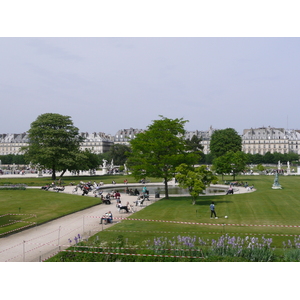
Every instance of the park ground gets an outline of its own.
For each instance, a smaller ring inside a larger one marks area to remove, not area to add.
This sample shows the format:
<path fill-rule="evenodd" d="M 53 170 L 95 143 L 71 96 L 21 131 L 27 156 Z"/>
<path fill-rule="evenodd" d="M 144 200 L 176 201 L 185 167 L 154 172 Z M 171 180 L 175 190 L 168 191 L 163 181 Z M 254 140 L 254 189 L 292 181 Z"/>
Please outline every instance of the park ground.
<path fill-rule="evenodd" d="M 12 254 L 3 261 L 43 261 L 53 255 L 53 249 L 48 250 L 50 246 L 54 248 L 55 252 L 74 244 L 75 238 L 79 234 L 82 239 L 88 240 L 92 243 L 96 241 L 104 241 L 111 243 L 122 240 L 126 245 L 133 245 L 158 236 L 171 237 L 178 234 L 195 235 L 210 239 L 219 237 L 224 234 L 243 236 L 247 235 L 272 237 L 274 244 L 278 249 L 282 249 L 282 242 L 299 235 L 299 217 L 300 209 L 298 176 L 281 176 L 280 180 L 283 190 L 272 190 L 273 176 L 251 176 L 245 177 L 239 176 L 239 181 L 247 181 L 250 185 L 254 184 L 256 191 L 252 193 L 241 193 L 242 187 L 233 195 L 222 195 L 200 196 L 195 205 L 191 205 L 190 197 L 172 197 L 168 200 L 163 199 L 159 201 L 152 196 L 152 200 L 146 203 L 146 207 L 136 207 L 138 212 L 128 215 L 123 213 L 119 216 L 114 203 L 110 206 L 116 221 L 115 225 L 103 227 L 99 225 L 99 217 L 108 210 L 108 206 L 95 204 L 87 210 L 72 214 L 65 218 L 77 219 L 77 225 L 72 230 L 68 224 L 65 230 L 65 225 L 53 225 L 49 233 L 44 230 L 41 236 L 47 236 L 43 241 L 24 236 L 29 229 L 0 239 L 6 243 L 1 243 L 1 256 L 6 252 Z M 61 198 L 68 208 L 76 202 L 87 205 L 86 201 L 95 201 L 95 199 L 70 194 L 52 193 L 50 197 Z M 218 219 L 210 220 L 209 205 L 213 199 L 215 201 Z M 126 197 L 132 203 L 135 199 L 122 193 L 123 203 L 127 202 Z M 43 226 L 47 226 L 56 220 L 37 226 L 34 230 L 43 230 Z M 7 240 L 13 236 L 18 238 L 18 242 L 8 244 Z M 124 186 L 120 177 L 119 182 L 120 186 Z M 122 220 L 127 216 L 132 220 Z M 50 194 L 49 192 L 43 192 L 45 196 Z M 109 184 L 111 176 L 106 182 Z M 29 188 L 26 192 L 33 192 Z M 65 189 L 70 191 L 72 187 Z M 32 254 L 36 251 L 37 255 Z"/>

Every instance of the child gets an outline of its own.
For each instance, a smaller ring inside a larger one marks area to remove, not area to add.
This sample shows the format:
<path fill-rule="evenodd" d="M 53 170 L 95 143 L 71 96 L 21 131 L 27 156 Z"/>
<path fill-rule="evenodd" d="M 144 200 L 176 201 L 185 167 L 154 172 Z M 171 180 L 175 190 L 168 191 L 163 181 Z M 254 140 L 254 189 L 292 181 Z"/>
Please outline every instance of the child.
<path fill-rule="evenodd" d="M 215 210 L 215 206 L 213 201 L 210 205 L 211 215 L 211 220 L 214 214 L 215 218 L 217 218 Z"/>

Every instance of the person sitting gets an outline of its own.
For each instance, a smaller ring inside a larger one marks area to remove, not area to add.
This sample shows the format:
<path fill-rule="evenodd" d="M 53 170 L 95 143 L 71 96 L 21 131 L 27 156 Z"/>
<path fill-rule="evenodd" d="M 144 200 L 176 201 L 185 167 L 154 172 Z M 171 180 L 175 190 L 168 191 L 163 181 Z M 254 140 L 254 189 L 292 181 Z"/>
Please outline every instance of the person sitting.
<path fill-rule="evenodd" d="M 131 211 L 133 214 L 134 210 L 134 206 L 132 204 L 131 206 L 129 202 L 127 202 L 127 207 L 130 213 Z"/>
<path fill-rule="evenodd" d="M 109 211 L 108 214 L 107 222 L 110 223 L 114 222 L 113 221 L 113 217 L 111 211 Z"/>
<path fill-rule="evenodd" d="M 102 201 L 103 201 L 103 203 L 107 204 L 111 204 L 110 198 L 110 194 L 108 193 Z"/>
<path fill-rule="evenodd" d="M 137 207 L 138 204 L 140 207 L 143 203 L 145 199 L 142 195 L 140 196 L 138 196 L 137 200 L 132 203 L 135 203 Z"/>
<path fill-rule="evenodd" d="M 226 194 L 226 195 L 231 194 L 233 194 L 233 188 L 231 185 Z"/>
<path fill-rule="evenodd" d="M 87 195 L 89 192 L 89 187 L 85 185 L 82 190 L 83 192 L 82 196 Z"/>
<path fill-rule="evenodd" d="M 135 188 L 134 195 L 136 196 L 140 194 L 138 190 L 136 189 Z"/>
<path fill-rule="evenodd" d="M 100 223 L 98 224 L 102 224 L 103 220 L 105 225 L 107 222 L 108 217 L 108 213 L 105 213 L 101 218 Z"/>
<path fill-rule="evenodd" d="M 106 213 L 101 217 L 100 224 L 102 224 L 103 220 L 105 225 L 108 223 L 112 223 L 113 219 L 111 211 L 110 211 Z"/>
<path fill-rule="evenodd" d="M 117 208 L 118 206 L 118 211 L 121 212 L 119 211 L 124 210 L 128 213 L 129 213 L 128 207 L 126 206 L 124 206 L 120 203 L 122 202 L 118 203 Z"/>
<path fill-rule="evenodd" d="M 252 186 L 248 186 L 247 189 L 247 191 L 251 191 L 254 187 L 253 184 Z"/>

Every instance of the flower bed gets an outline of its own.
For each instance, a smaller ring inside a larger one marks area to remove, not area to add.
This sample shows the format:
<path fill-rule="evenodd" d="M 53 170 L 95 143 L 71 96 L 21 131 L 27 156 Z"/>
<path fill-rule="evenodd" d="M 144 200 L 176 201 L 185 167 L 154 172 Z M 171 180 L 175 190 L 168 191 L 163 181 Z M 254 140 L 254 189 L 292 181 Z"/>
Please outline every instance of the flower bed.
<path fill-rule="evenodd" d="M 0 186 L 0 190 L 26 190 L 26 185 L 24 184 L 6 184 L 8 185 L 4 184 L 6 185 Z"/>

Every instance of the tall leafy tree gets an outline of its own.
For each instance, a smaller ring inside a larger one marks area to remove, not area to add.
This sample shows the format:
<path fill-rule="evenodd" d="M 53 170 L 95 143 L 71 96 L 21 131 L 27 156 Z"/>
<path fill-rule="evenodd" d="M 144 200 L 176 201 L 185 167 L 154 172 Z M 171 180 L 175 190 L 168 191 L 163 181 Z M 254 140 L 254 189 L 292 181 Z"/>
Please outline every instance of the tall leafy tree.
<path fill-rule="evenodd" d="M 197 162 L 197 155 L 187 151 L 186 142 L 184 138 L 184 125 L 187 121 L 180 119 L 171 119 L 160 116 L 161 120 L 155 120 L 152 124 L 147 127 L 147 130 L 136 135 L 136 138 L 130 141 L 132 150 L 127 161 L 128 166 L 137 180 L 146 177 L 163 178 L 165 187 L 165 194 L 166 198 L 169 198 L 167 182 L 174 177 L 176 167 L 183 163 L 190 165 Z"/>
<path fill-rule="evenodd" d="M 216 173 L 221 174 L 222 174 L 222 179 L 224 174 L 229 173 L 233 174 L 233 180 L 235 180 L 236 175 L 240 172 L 244 170 L 248 161 L 248 157 L 244 152 L 240 151 L 237 152 L 229 151 L 227 153 L 222 156 L 219 157 L 214 159 L 213 164 L 214 169 Z"/>
<path fill-rule="evenodd" d="M 44 113 L 46 114 L 39 115 L 35 121 L 31 123 L 31 127 L 28 132 L 29 141 L 29 145 L 23 148 L 25 151 L 25 155 L 26 159 L 34 164 L 38 164 L 44 168 L 52 169 L 52 179 L 56 179 L 56 171 L 64 171 L 74 165 L 74 161 L 80 150 L 80 146 L 84 139 L 79 134 L 78 128 L 74 126 L 70 117 L 61 115 L 56 113 Z"/>
<path fill-rule="evenodd" d="M 128 155 L 131 151 L 131 149 L 128 145 L 118 144 L 113 144 L 108 152 L 109 161 L 113 159 L 115 165 L 123 165 L 126 161 L 128 157 Z"/>
<path fill-rule="evenodd" d="M 242 149 L 242 139 L 240 135 L 232 128 L 226 128 L 228 129 L 217 130 L 212 134 L 210 142 L 210 150 L 214 158 L 216 158 L 222 156 L 227 152 L 230 151 L 234 152 L 241 151 Z"/>
<path fill-rule="evenodd" d="M 199 159 L 198 158 L 198 163 L 204 158 L 203 149 L 204 148 L 202 144 L 201 145 L 202 138 L 197 136 L 198 135 L 193 135 L 191 139 L 187 139 L 186 142 L 188 151 L 194 152 L 194 153 L 198 155 Z"/>
<path fill-rule="evenodd" d="M 180 187 L 187 188 L 192 198 L 192 204 L 194 205 L 198 196 L 208 186 L 212 183 L 216 183 L 218 178 L 210 171 L 204 166 L 196 167 L 192 167 L 185 164 L 182 164 L 176 168 L 176 178 L 178 182 Z"/>

